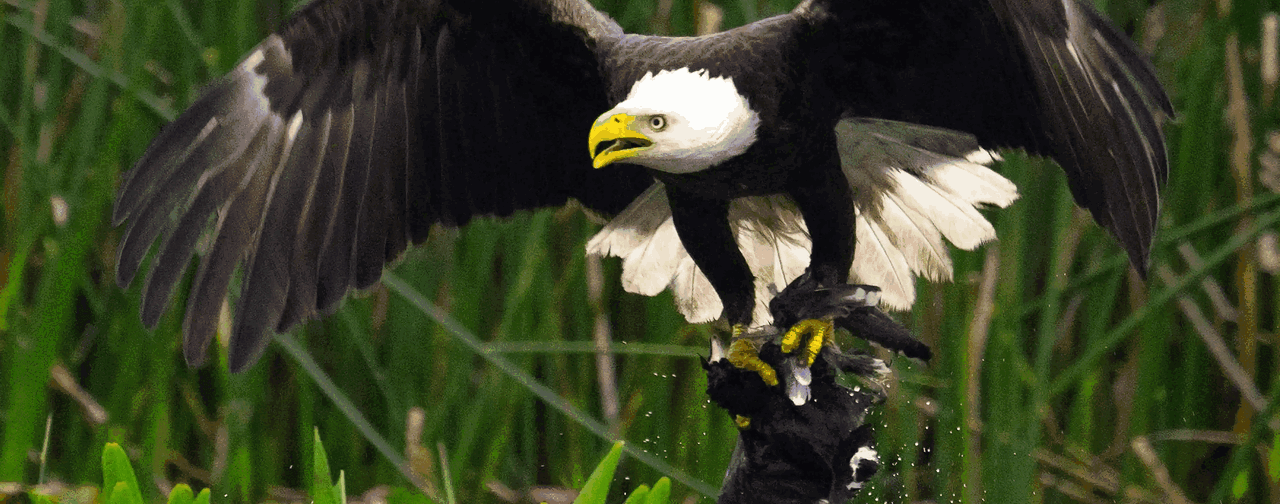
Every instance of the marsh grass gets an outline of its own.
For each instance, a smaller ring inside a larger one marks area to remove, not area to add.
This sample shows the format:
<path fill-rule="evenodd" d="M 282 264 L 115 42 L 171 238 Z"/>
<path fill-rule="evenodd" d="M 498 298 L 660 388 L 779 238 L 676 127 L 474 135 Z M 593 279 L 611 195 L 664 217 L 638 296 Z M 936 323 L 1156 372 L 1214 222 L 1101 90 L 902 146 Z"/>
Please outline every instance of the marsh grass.
<path fill-rule="evenodd" d="M 244 374 L 230 375 L 223 360 L 189 370 L 179 354 L 180 313 L 168 312 L 154 332 L 140 327 L 137 284 L 122 290 L 114 284 L 114 248 L 120 233 L 108 224 L 115 186 L 162 125 L 287 15 L 293 2 L 145 0 L 6 0 L 0 7 L 0 148 L 4 156 L 0 225 L 0 482 L 77 484 L 101 480 L 96 455 L 108 441 L 126 447 L 148 500 L 159 500 L 167 485 L 187 481 L 229 501 L 257 501 L 307 486 L 313 429 L 324 431 L 330 465 L 346 470 L 346 487 L 353 496 L 380 486 L 417 487 L 439 501 L 499 501 L 500 487 L 520 492 L 536 484 L 578 488 L 616 437 L 649 455 L 625 458 L 618 473 L 627 489 L 671 475 L 675 500 L 696 498 L 719 485 L 736 433 L 729 417 L 707 404 L 699 360 L 711 329 L 684 325 L 667 296 L 643 298 L 621 292 L 616 261 L 604 261 L 598 276 L 583 255 L 583 244 L 598 226 L 573 207 L 477 221 L 461 230 L 440 230 L 391 270 L 394 278 L 345 302 L 337 313 L 279 338 L 262 362 Z M 1275 250 L 1255 245 L 1280 222 L 1280 200 L 1256 173 L 1277 165 L 1275 82 L 1264 75 L 1263 19 L 1276 2 L 1110 0 L 1098 4 L 1149 51 L 1181 117 L 1166 129 L 1172 167 L 1151 272 L 1144 284 L 1129 267 L 1119 247 L 1074 206 L 1059 169 L 1012 152 L 1000 170 L 1018 183 L 1024 197 L 1009 209 L 989 213 L 1002 239 L 975 252 L 955 252 L 956 282 L 922 285 L 916 310 L 900 315 L 936 352 L 934 363 L 895 359 L 888 401 L 873 418 L 885 467 L 863 496 L 866 501 L 903 502 L 1274 502 L 1280 498 L 1280 434 L 1273 428 L 1280 293 L 1274 274 Z M 628 30 L 691 34 L 704 14 L 694 0 L 657 1 L 600 1 Z M 720 1 L 726 26 L 785 11 L 790 1 Z M 607 334 L 597 334 L 597 317 L 607 317 Z M 607 341 L 611 352 L 598 358 L 597 341 Z M 39 462 L 48 417 L 47 457 Z"/>

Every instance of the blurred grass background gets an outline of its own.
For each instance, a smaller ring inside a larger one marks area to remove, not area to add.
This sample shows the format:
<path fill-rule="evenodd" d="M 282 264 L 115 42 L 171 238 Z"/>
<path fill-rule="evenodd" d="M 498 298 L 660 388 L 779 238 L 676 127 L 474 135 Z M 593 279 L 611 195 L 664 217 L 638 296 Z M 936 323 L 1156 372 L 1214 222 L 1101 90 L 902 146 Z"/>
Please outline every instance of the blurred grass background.
<path fill-rule="evenodd" d="M 227 70 L 295 7 L 291 0 L 4 0 L 0 5 L 0 358 L 0 500 L 37 484 L 74 500 L 77 486 L 101 480 L 98 455 L 108 440 L 125 446 L 149 498 L 159 500 L 175 482 L 209 487 L 226 502 L 300 499 L 313 427 L 320 427 L 334 469 L 345 469 L 350 492 L 372 498 L 388 487 L 418 487 L 438 501 L 493 502 L 538 498 L 555 502 L 555 489 L 580 485 L 615 435 L 659 462 L 624 461 L 619 490 L 672 474 L 676 496 L 691 503 L 719 484 L 736 435 L 729 417 L 707 403 L 697 353 L 705 353 L 708 329 L 686 326 L 665 297 L 643 298 L 620 291 L 617 261 L 588 262 L 582 245 L 598 226 L 572 207 L 479 221 L 461 230 L 442 230 L 402 260 L 387 285 L 410 286 L 458 322 L 443 326 L 385 285 L 348 300 L 337 314 L 284 335 L 252 371 L 230 376 L 223 361 L 188 370 L 179 351 L 180 312 L 170 311 L 154 332 L 140 327 L 137 284 L 124 291 L 114 284 L 116 230 L 108 222 L 116 184 L 166 121 L 196 97 L 203 84 Z M 991 213 L 1001 240 L 972 253 L 956 252 L 956 282 L 925 285 L 915 311 L 898 315 L 936 350 L 931 365 L 896 358 L 888 399 L 874 418 L 884 468 L 860 500 L 870 502 L 1280 502 L 1280 437 L 1276 417 L 1280 268 L 1275 230 L 1280 217 L 1280 132 L 1277 125 L 1276 0 L 1104 0 L 1096 3 L 1151 55 L 1181 117 L 1167 128 L 1171 170 L 1151 274 L 1143 284 L 1112 241 L 1073 205 L 1059 169 L 1013 153 L 1000 170 L 1020 185 L 1023 198 L 1010 209 Z M 703 26 L 732 26 L 790 9 L 790 0 L 679 0 L 596 0 L 630 31 L 689 34 Z"/>

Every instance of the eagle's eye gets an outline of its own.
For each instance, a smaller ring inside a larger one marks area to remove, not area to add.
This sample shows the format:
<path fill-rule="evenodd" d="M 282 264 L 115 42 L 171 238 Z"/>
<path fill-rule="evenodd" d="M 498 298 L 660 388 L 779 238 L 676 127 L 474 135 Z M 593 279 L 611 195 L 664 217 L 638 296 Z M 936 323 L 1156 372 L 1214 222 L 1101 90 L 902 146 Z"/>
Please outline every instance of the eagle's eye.
<path fill-rule="evenodd" d="M 665 117 L 661 115 L 655 115 L 650 117 L 649 122 L 650 127 L 655 131 L 662 131 L 667 125 Z"/>

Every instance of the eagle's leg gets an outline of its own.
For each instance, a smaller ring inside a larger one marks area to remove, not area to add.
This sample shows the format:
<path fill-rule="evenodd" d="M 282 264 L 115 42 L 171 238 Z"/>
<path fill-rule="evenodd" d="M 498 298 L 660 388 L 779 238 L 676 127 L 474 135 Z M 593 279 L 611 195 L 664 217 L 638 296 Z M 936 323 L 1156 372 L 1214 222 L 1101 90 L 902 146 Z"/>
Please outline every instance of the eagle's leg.
<path fill-rule="evenodd" d="M 772 367 L 760 359 L 755 344 L 742 337 L 751 323 L 754 306 L 754 277 L 738 246 L 728 220 L 728 201 L 704 198 L 682 192 L 667 184 L 667 193 L 675 228 L 686 250 L 714 288 L 723 305 L 723 316 L 732 326 L 732 342 L 726 357 L 735 367 L 756 372 L 766 384 L 772 386 L 778 383 L 777 373 Z"/>
<path fill-rule="evenodd" d="M 803 216 L 812 241 L 809 273 L 816 279 L 818 288 L 846 284 L 852 263 L 856 242 L 853 191 L 839 163 L 838 155 L 834 155 L 831 162 L 796 175 L 789 185 L 789 192 Z M 834 322 L 829 318 L 800 320 L 791 325 L 781 342 L 781 349 L 788 354 L 802 348 L 805 353 L 799 356 L 806 366 L 811 365 L 824 344 L 835 334 Z"/>
<path fill-rule="evenodd" d="M 739 249 L 728 220 L 728 201 L 703 198 L 675 190 L 667 186 L 668 198 L 676 231 L 687 252 L 712 285 L 723 305 L 722 315 L 731 325 L 744 327 L 750 324 L 754 305 L 754 277 L 746 260 Z"/>

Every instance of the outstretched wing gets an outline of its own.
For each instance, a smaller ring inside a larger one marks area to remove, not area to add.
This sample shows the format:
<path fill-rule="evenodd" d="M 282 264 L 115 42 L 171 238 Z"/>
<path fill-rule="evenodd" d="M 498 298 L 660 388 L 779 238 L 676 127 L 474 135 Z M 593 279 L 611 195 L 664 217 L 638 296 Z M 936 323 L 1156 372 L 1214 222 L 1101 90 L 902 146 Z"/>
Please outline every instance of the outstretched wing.
<path fill-rule="evenodd" d="M 1161 122 L 1174 111 L 1151 66 L 1129 39 L 1089 6 L 1077 0 L 926 0 L 906 6 L 895 0 L 830 3 L 831 26 L 840 39 L 839 71 L 832 75 L 848 116 L 874 117 L 950 128 L 973 133 L 985 147 L 1021 147 L 1053 158 L 1065 169 L 1074 199 L 1119 240 L 1140 272 L 1145 272 L 1160 206 L 1159 192 L 1167 177 L 1167 162 Z"/>
<path fill-rule="evenodd" d="M 203 362 L 222 301 L 238 268 L 242 274 L 229 348 L 231 370 L 241 370 L 259 357 L 271 335 L 335 306 L 348 290 L 376 283 L 383 267 L 411 243 L 424 239 L 432 223 L 460 224 L 477 214 L 507 214 L 517 209 L 562 204 L 570 197 L 606 214 L 619 211 L 652 182 L 639 169 L 593 170 L 581 144 L 593 119 L 608 106 L 593 48 L 595 40 L 620 34 L 618 26 L 583 0 L 528 0 L 523 2 L 318 0 L 296 13 L 278 32 L 262 42 L 231 72 L 212 84 L 190 108 L 164 129 L 120 186 L 113 222 L 128 224 L 118 256 L 118 283 L 129 284 L 155 241 L 162 243 L 144 285 L 142 318 L 154 327 L 197 248 L 204 251 L 189 297 L 184 324 L 184 352 L 189 363 Z"/>

